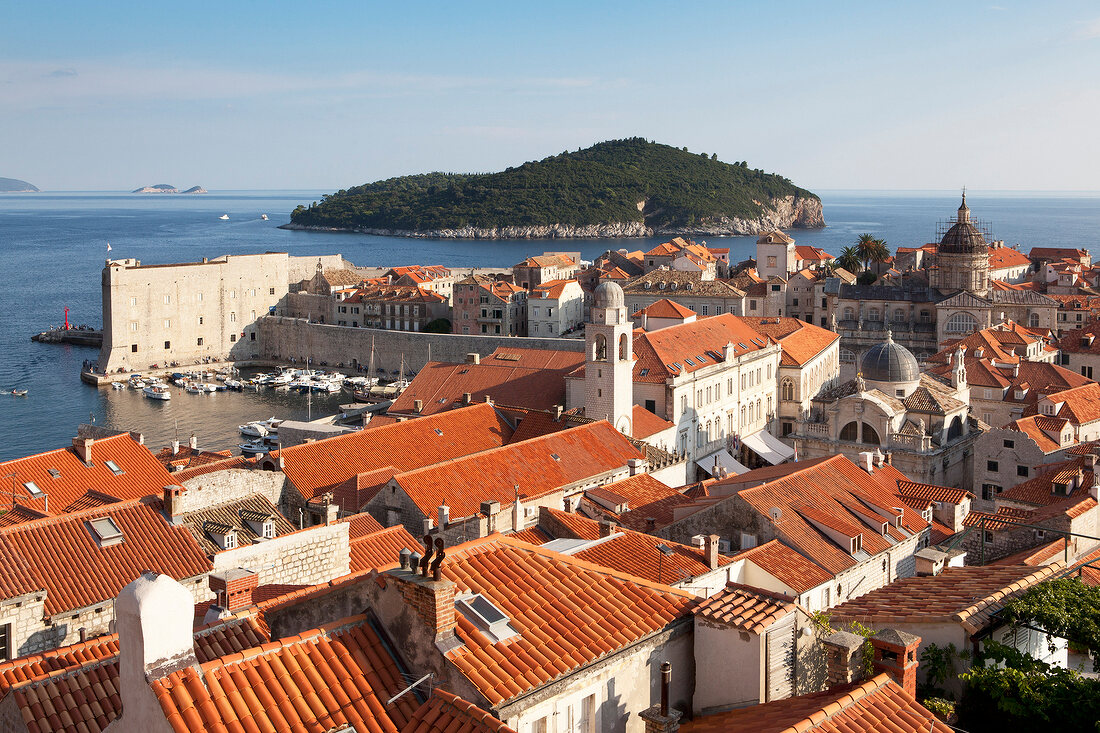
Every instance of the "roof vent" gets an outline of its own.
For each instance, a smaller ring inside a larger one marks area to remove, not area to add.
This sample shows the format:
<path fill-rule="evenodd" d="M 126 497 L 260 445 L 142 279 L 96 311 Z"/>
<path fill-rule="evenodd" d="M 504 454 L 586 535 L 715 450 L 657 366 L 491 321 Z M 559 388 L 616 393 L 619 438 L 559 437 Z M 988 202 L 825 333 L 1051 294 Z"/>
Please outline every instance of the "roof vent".
<path fill-rule="evenodd" d="M 769 514 L 773 521 L 779 521 L 781 517 L 782 513 L 780 507 L 773 507 L 769 510 Z"/>
<path fill-rule="evenodd" d="M 435 428 L 434 431 L 438 436 L 442 436 L 443 435 L 443 431 L 441 429 L 437 428 Z"/>
<path fill-rule="evenodd" d="M 61 477 L 60 471 L 55 468 L 48 468 L 48 472 L 52 479 L 57 479 Z"/>

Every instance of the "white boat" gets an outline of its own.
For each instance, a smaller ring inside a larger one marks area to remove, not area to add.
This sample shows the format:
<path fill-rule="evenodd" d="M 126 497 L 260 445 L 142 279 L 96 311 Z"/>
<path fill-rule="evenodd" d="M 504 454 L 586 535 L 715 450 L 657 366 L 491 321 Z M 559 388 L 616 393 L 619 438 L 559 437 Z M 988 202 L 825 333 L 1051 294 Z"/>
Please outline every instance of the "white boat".
<path fill-rule="evenodd" d="M 25 396 L 28 394 L 28 390 L 24 388 L 15 388 L 10 391 L 13 396 Z"/>
<path fill-rule="evenodd" d="M 202 383 L 198 385 L 203 391 L 210 393 L 218 391 L 217 385 L 210 383 Z"/>
<path fill-rule="evenodd" d="M 261 214 L 261 218 L 263 221 L 267 221 L 268 219 L 268 215 L 264 214 Z"/>
<path fill-rule="evenodd" d="M 290 384 L 294 380 L 294 375 L 290 372 L 284 372 L 271 378 L 269 383 L 275 386 L 285 386 Z"/>
<path fill-rule="evenodd" d="M 239 431 L 243 435 L 249 437 L 262 438 L 268 434 L 269 432 L 262 422 L 255 421 L 237 426 Z"/>
<path fill-rule="evenodd" d="M 244 385 L 241 381 L 230 378 L 225 379 L 225 386 L 230 389 L 238 391 L 242 390 Z"/>
<path fill-rule="evenodd" d="M 242 443 L 237 446 L 241 451 L 242 455 L 251 456 L 270 451 L 270 447 L 266 446 L 261 442 L 255 442 L 251 443 Z"/>
<path fill-rule="evenodd" d="M 169 400 L 171 397 L 171 392 L 169 386 L 162 384 L 151 384 L 143 387 L 143 393 L 145 397 L 158 400 Z"/>
<path fill-rule="evenodd" d="M 122 382 L 112 382 L 112 388 L 116 390 L 126 390 L 126 385 Z"/>
<path fill-rule="evenodd" d="M 228 214 L 224 214 L 218 218 L 221 220 L 229 220 L 229 216 Z"/>
<path fill-rule="evenodd" d="M 284 421 L 283 419 L 279 419 L 273 416 L 271 418 L 257 423 L 265 428 L 268 433 L 277 434 L 278 428 Z"/>
<path fill-rule="evenodd" d="M 192 394 L 205 394 L 206 392 L 201 385 L 194 383 L 189 382 L 184 388 L 185 392 Z"/>

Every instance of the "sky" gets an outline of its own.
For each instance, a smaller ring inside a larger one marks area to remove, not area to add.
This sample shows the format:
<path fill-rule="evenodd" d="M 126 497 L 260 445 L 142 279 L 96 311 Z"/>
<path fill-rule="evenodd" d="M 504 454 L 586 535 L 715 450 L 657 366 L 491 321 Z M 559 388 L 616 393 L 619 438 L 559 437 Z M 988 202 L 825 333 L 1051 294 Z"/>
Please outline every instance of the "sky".
<path fill-rule="evenodd" d="M 638 136 L 783 174 L 806 189 L 1097 190 L 1100 150 L 1095 138 L 1100 112 L 1100 4 L 1093 2 L 683 2 L 310 2 L 0 2 L 0 176 L 28 180 L 44 190 L 126 190 L 159 183 L 216 190 L 261 189 L 334 190 L 393 176 L 430 171 L 493 171 L 609 139 Z"/>

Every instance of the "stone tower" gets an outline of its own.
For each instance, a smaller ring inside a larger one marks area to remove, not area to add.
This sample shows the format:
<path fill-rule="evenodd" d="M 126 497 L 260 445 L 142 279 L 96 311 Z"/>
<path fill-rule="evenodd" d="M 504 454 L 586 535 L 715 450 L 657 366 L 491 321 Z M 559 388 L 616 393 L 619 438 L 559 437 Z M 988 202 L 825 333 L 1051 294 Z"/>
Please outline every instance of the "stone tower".
<path fill-rule="evenodd" d="M 946 231 L 939 244 L 936 257 L 936 269 L 931 272 L 931 285 L 947 294 L 964 290 L 984 298 L 990 291 L 989 261 L 989 247 L 978 227 L 972 223 L 964 192 L 961 204 L 957 211 L 956 222 Z"/>
<path fill-rule="evenodd" d="M 606 419 L 625 435 L 630 436 L 632 431 L 633 383 L 632 324 L 627 315 L 623 290 L 617 283 L 606 282 L 596 287 L 591 313 L 591 321 L 585 328 L 586 350 L 585 379 L 585 416 L 595 419 Z"/>

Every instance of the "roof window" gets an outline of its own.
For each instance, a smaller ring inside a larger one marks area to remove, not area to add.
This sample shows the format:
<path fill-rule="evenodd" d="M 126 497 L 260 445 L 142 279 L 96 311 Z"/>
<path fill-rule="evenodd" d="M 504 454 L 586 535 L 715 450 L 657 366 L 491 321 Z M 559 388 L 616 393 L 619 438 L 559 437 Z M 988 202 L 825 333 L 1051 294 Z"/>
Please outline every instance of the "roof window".
<path fill-rule="evenodd" d="M 745 344 L 739 341 L 737 345 L 742 349 L 748 349 L 748 346 Z"/>
<path fill-rule="evenodd" d="M 559 455 L 560 454 L 552 453 L 551 455 L 552 459 L 556 461 L 560 461 L 561 459 Z"/>
<path fill-rule="evenodd" d="M 123 474 L 125 472 L 112 460 L 106 460 L 105 463 L 106 467 L 116 476 Z"/>
<path fill-rule="evenodd" d="M 475 594 L 470 596 L 456 599 L 455 604 L 456 609 L 469 621 L 475 625 L 495 643 L 519 634 L 511 627 L 508 617 L 486 597 L 480 594 Z"/>
<path fill-rule="evenodd" d="M 694 358 L 700 363 L 705 363 L 706 359 L 706 357 L 702 355 L 698 355 Z"/>
<path fill-rule="evenodd" d="M 443 431 L 441 429 L 437 428 L 435 428 L 434 431 L 438 436 L 442 436 L 443 435 Z"/>
<path fill-rule="evenodd" d="M 649 369 L 648 368 L 644 368 L 640 370 L 639 375 L 643 377 L 648 375 L 649 371 Z"/>
<path fill-rule="evenodd" d="M 683 365 L 681 363 L 677 362 L 675 364 L 674 362 L 674 366 L 677 370 L 681 370 L 683 369 Z"/>
<path fill-rule="evenodd" d="M 60 471 L 55 468 L 51 468 L 47 470 L 52 479 L 60 479 L 61 475 Z"/>
<path fill-rule="evenodd" d="M 123 543 L 124 539 L 123 533 L 111 517 L 108 516 L 90 520 L 87 524 L 98 544 L 101 548 Z"/>
<path fill-rule="evenodd" d="M 692 358 L 688 357 L 684 359 L 686 363 L 687 364 L 691 366 L 695 366 L 695 362 L 692 361 Z"/>
<path fill-rule="evenodd" d="M 33 481 L 23 482 L 23 486 L 27 491 L 31 498 L 41 498 L 45 494 Z"/>

